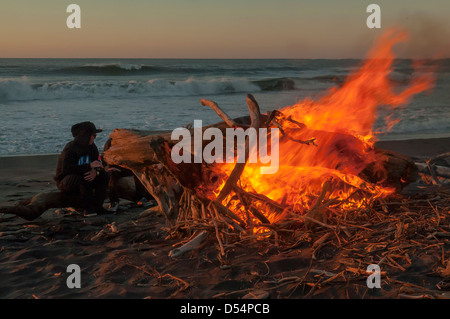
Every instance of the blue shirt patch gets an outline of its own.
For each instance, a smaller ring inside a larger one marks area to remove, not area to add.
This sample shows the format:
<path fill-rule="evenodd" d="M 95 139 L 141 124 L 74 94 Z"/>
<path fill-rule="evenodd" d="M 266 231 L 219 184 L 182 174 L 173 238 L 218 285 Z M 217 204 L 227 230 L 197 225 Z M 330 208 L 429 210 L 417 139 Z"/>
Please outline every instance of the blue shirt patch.
<path fill-rule="evenodd" d="M 91 163 L 90 156 L 88 155 L 84 155 L 79 158 L 78 163 L 79 166 L 89 164 Z"/>

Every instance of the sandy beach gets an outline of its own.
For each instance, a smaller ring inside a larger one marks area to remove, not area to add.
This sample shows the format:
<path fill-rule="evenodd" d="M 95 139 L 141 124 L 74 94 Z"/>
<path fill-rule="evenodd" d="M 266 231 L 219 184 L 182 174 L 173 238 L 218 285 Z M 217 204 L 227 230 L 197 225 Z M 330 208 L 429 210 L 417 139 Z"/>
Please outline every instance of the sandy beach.
<path fill-rule="evenodd" d="M 32 222 L 10 215 L 0 214 L 0 298 L 240 298 L 257 289 L 267 292 L 271 298 L 297 298 L 301 297 L 324 298 L 356 298 L 399 297 L 407 289 L 414 290 L 415 285 L 448 297 L 448 292 L 435 288 L 443 280 L 439 275 L 449 258 L 448 252 L 449 244 L 448 238 L 435 249 L 418 246 L 408 263 L 401 265 L 402 271 L 389 268 L 390 281 L 388 287 L 378 294 L 367 290 L 364 276 L 354 281 L 321 286 L 313 289 L 300 285 L 302 278 L 316 278 L 321 269 L 337 269 L 343 257 L 350 258 L 351 253 L 344 248 L 331 245 L 322 248 L 317 259 L 313 260 L 311 256 L 314 252 L 312 245 L 321 234 L 309 234 L 311 241 L 288 247 L 277 245 L 270 241 L 249 244 L 241 243 L 230 249 L 228 267 L 222 267 L 217 259 L 217 246 L 212 238 L 200 249 L 177 258 L 168 257 L 169 251 L 181 243 L 180 238 L 170 238 L 164 217 L 155 209 L 147 209 L 130 202 L 123 201 L 117 214 L 84 218 L 77 213 L 51 209 Z M 56 190 L 52 180 L 58 155 L 8 156 L 0 158 L 0 206 L 10 206 L 37 193 Z M 378 147 L 397 151 L 417 159 L 427 159 L 450 150 L 450 138 L 439 139 L 379 142 Z M 82 289 L 68 289 L 66 285 L 67 274 L 66 269 L 69 264 L 79 264 L 82 274 Z M 439 205 L 441 232 L 449 231 L 450 213 L 445 203 Z M 388 252 L 389 246 L 380 246 L 367 251 L 379 250 Z M 382 231 L 386 225 L 378 225 L 377 231 Z M 281 283 L 280 278 L 294 278 Z M 367 249 L 366 244 L 362 243 L 360 249 Z M 390 206 L 390 214 L 395 214 L 395 210 Z M 114 222 L 117 231 L 111 230 Z M 389 264 L 401 263 L 397 260 Z"/>

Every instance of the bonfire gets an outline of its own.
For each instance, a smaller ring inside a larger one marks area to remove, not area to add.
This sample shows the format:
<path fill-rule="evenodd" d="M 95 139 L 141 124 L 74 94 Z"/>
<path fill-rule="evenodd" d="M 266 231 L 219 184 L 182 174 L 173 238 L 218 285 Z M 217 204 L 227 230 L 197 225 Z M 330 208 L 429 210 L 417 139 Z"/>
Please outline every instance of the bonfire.
<path fill-rule="evenodd" d="M 406 104 L 413 95 L 432 88 L 434 81 L 431 73 L 423 73 L 412 80 L 408 87 L 399 92 L 395 82 L 389 79 L 394 57 L 391 51 L 393 45 L 406 37 L 404 33 L 389 32 L 383 36 L 369 54 L 366 61 L 350 75 L 340 87 L 331 89 L 316 101 L 310 99 L 261 115 L 258 104 L 253 95 L 247 95 L 246 99 L 250 116 L 232 120 L 214 101 L 201 100 L 201 105 L 212 107 L 224 122 L 202 128 L 214 127 L 224 131 L 227 127 L 256 128 L 267 128 L 267 135 L 271 134 L 269 129 L 276 128 L 282 133 L 277 145 L 269 145 L 279 149 L 279 168 L 275 174 L 261 174 L 262 163 L 173 163 L 170 153 L 176 143 L 169 134 L 154 136 L 143 132 L 116 129 L 111 135 L 113 145 L 104 156 L 108 162 L 132 169 L 155 198 L 171 226 L 182 228 L 197 224 L 214 225 L 219 243 L 221 237 L 219 229 L 228 229 L 240 236 L 244 233 L 250 236 L 271 237 L 282 225 L 299 223 L 325 225 L 328 219 L 367 209 L 392 195 L 417 178 L 417 167 L 407 157 L 373 148 L 376 138 L 373 128 L 379 105 L 393 109 Z M 387 125 L 392 126 L 395 120 L 387 117 Z M 247 141 L 246 154 L 252 153 Z"/>

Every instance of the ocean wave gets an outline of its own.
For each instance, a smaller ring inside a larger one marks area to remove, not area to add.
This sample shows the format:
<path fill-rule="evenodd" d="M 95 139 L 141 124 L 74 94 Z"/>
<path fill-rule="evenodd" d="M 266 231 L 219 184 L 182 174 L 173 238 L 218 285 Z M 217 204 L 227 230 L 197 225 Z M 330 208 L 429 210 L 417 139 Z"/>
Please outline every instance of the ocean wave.
<path fill-rule="evenodd" d="M 271 79 L 266 79 L 253 81 L 251 82 L 258 86 L 261 90 L 266 91 L 274 91 L 287 90 L 291 90 L 295 89 L 295 82 L 293 79 L 289 78 L 275 78 Z"/>
<path fill-rule="evenodd" d="M 34 95 L 35 91 L 32 85 L 28 81 L 26 77 L 23 77 L 19 79 L 7 79 L 9 78 L 0 79 L 0 101 L 17 100 L 28 100 L 30 96 Z"/>
<path fill-rule="evenodd" d="M 255 74 L 267 72 L 273 73 L 288 72 L 327 72 L 323 69 L 317 70 L 306 65 L 283 65 L 273 64 L 259 65 L 245 64 L 247 63 L 229 65 L 225 64 L 213 64 L 209 65 L 200 63 L 182 64 L 153 65 L 125 63 L 105 63 L 97 64 L 87 64 L 79 66 L 70 66 L 54 69 L 52 72 L 59 74 L 76 75 L 89 75 L 94 76 L 98 75 L 109 76 L 132 75 L 161 74 L 188 74 L 192 75 L 201 74 Z"/>
<path fill-rule="evenodd" d="M 133 64 L 114 63 L 112 64 L 89 64 L 81 66 L 65 67 L 54 70 L 53 72 L 60 74 L 74 75 L 101 76 L 110 76 L 133 75 L 165 74 L 189 74 L 193 75 L 197 74 L 214 73 L 232 71 L 222 67 L 208 67 L 200 66 L 202 67 L 172 66 L 161 66 L 155 65 Z"/>
<path fill-rule="evenodd" d="M 149 73 L 159 70 L 151 66 L 135 64 L 130 64 L 116 63 L 114 64 L 88 64 L 81 66 L 66 67 L 57 69 L 53 72 L 58 73 L 66 74 L 83 75 L 124 75 L 136 73 Z"/>
<path fill-rule="evenodd" d="M 225 79 L 199 80 L 192 78 L 182 81 L 171 81 L 159 79 L 155 79 L 147 81 L 92 81 L 88 82 L 78 81 L 65 81 L 37 84 L 33 84 L 25 78 L 20 79 L 0 79 L 0 102 L 9 101 L 46 100 L 84 98 L 99 98 L 106 97 L 131 98 L 134 96 L 147 96 L 151 97 L 170 96 L 189 96 L 213 94 L 222 94 L 255 92 L 270 88 L 271 84 L 265 84 L 264 89 L 248 80 L 231 80 Z M 274 90 L 278 85 L 273 85 Z"/>
<path fill-rule="evenodd" d="M 423 116 L 417 117 L 409 116 L 403 113 L 397 117 L 401 120 L 389 131 L 385 125 L 382 121 L 378 121 L 375 126 L 375 131 L 386 133 L 395 134 L 418 134 L 440 132 L 450 132 L 450 123 L 448 120 L 448 115 L 444 112 L 443 116 Z"/>
<path fill-rule="evenodd" d="M 340 85 L 345 81 L 345 76 L 333 74 L 311 76 L 309 72 L 308 74 L 300 77 L 281 77 L 253 79 L 241 78 L 216 78 L 210 79 L 191 77 L 185 80 L 175 81 L 164 79 L 154 79 L 146 81 L 125 80 L 121 81 L 115 80 L 105 80 L 91 81 L 87 80 L 73 81 L 60 81 L 40 83 L 33 83 L 27 77 L 15 78 L 0 78 L 0 102 L 9 101 L 44 100 L 107 97 L 130 98 L 137 96 L 159 97 L 164 96 L 190 96 L 210 94 L 221 94 L 244 93 L 263 91 L 313 90 L 324 90 L 335 85 Z M 140 65 L 122 65 L 118 68 L 125 70 L 139 70 Z M 403 77 L 394 77 L 390 80 L 402 83 L 406 81 Z"/>

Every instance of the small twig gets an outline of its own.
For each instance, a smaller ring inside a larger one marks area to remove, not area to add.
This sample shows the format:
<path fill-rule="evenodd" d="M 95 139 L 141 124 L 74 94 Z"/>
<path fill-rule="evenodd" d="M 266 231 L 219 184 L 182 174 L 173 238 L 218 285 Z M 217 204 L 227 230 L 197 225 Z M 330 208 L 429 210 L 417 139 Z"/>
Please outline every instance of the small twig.
<path fill-rule="evenodd" d="M 435 213 L 436 213 L 437 217 L 437 224 L 436 226 L 438 227 L 440 223 L 440 216 L 438 211 L 437 208 L 433 207 L 433 206 L 430 202 L 429 200 L 428 202 L 429 204 Z"/>
<path fill-rule="evenodd" d="M 218 228 L 215 218 L 212 218 L 212 221 L 214 225 L 216 236 L 217 239 L 219 244 L 221 255 L 221 256 L 225 256 L 225 252 Z M 217 217 L 218 217 L 218 214 L 216 206 L 212 205 L 213 210 L 214 210 Z"/>

